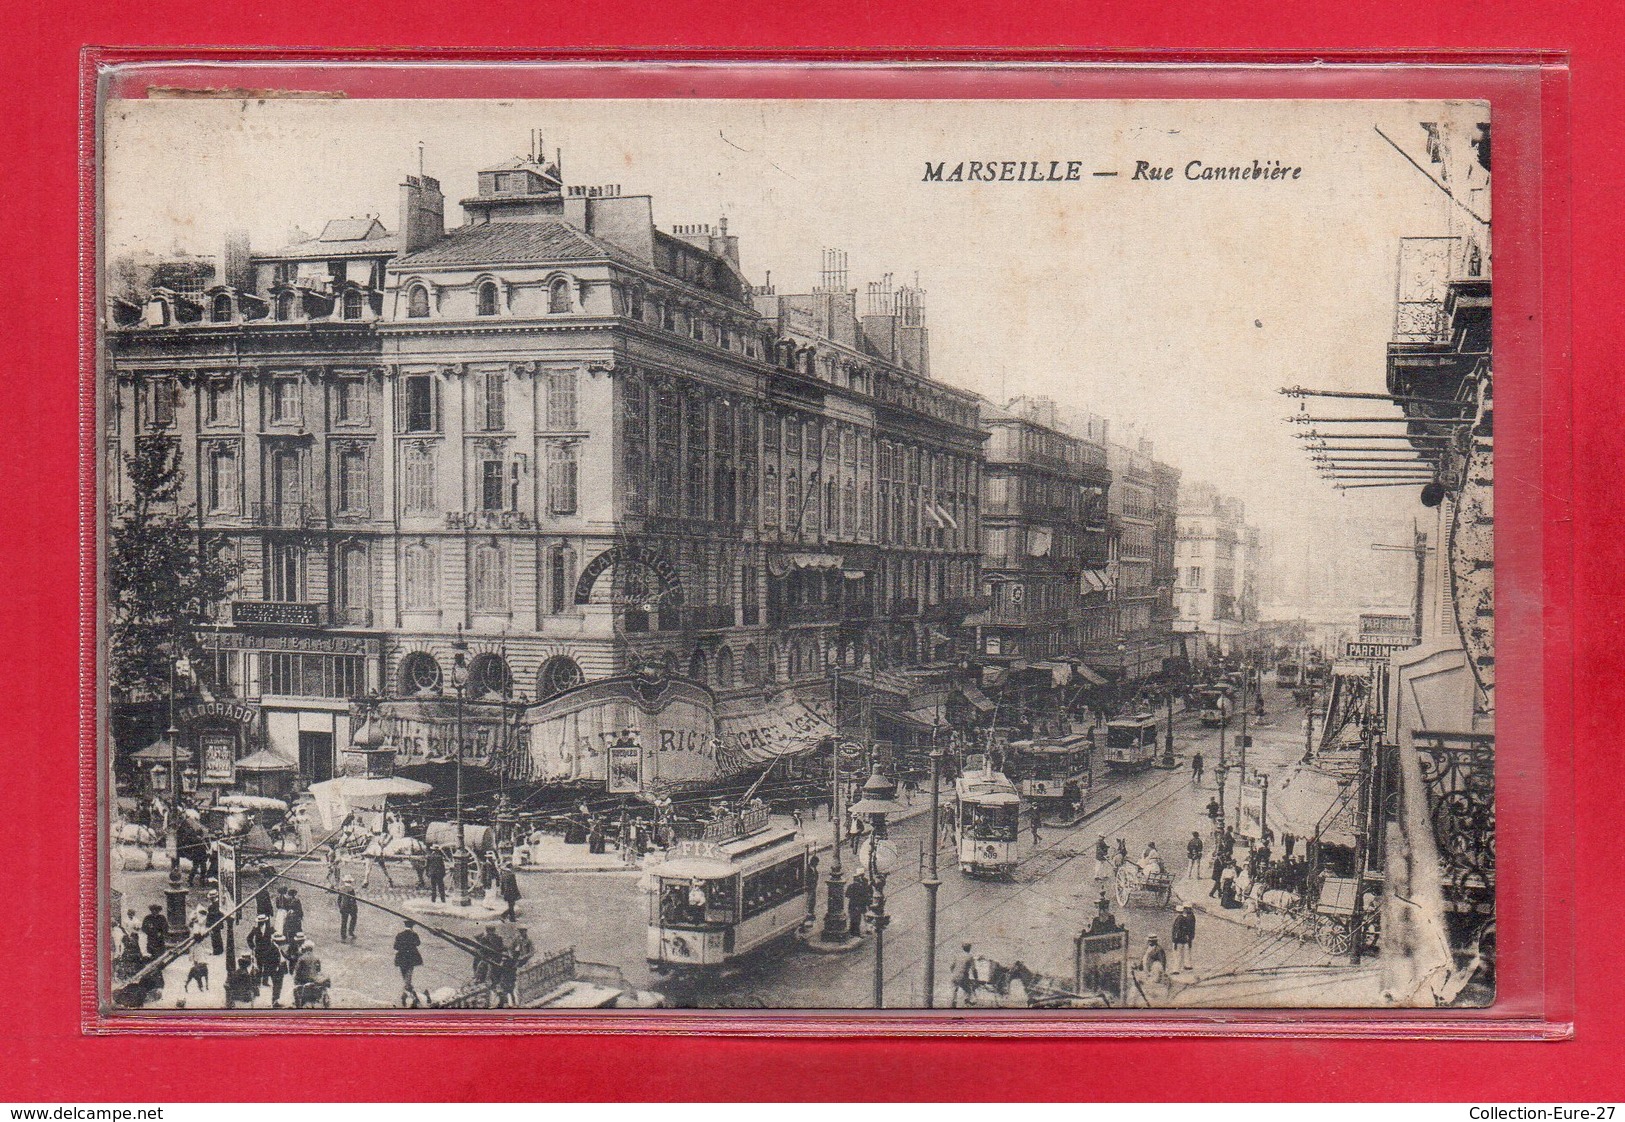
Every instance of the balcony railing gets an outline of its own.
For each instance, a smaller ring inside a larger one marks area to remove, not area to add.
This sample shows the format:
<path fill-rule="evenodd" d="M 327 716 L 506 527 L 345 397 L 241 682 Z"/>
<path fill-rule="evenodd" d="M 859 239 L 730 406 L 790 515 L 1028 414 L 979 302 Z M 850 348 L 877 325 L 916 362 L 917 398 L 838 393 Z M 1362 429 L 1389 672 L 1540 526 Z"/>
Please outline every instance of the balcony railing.
<path fill-rule="evenodd" d="M 374 613 L 370 608 L 353 608 L 340 606 L 332 609 L 333 623 L 338 626 L 367 627 L 373 626 Z"/>
<path fill-rule="evenodd" d="M 833 601 L 798 604 L 786 604 L 770 605 L 768 612 L 768 623 L 769 627 L 797 624 L 821 624 L 838 622 L 843 616 L 842 604 Z"/>
<path fill-rule="evenodd" d="M 303 503 L 253 503 L 250 507 L 250 520 L 253 525 L 261 527 L 300 529 L 314 527 L 320 520 L 315 506 Z"/>
<path fill-rule="evenodd" d="M 925 618 L 930 621 L 938 621 L 955 620 L 970 615 L 988 610 L 992 603 L 991 596 L 969 596 L 947 599 L 935 604 L 928 605 L 925 610 Z"/>

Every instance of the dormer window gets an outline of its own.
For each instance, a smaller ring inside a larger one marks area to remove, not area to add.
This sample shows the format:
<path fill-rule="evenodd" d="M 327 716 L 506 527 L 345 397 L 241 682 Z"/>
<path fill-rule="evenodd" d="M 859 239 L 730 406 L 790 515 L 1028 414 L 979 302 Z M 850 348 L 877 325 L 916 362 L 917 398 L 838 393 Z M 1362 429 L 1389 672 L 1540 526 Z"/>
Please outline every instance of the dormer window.
<path fill-rule="evenodd" d="M 498 285 L 493 281 L 487 281 L 480 284 L 477 293 L 477 315 L 482 316 L 494 316 L 498 314 L 499 302 Z"/>
<path fill-rule="evenodd" d="M 231 323 L 233 311 L 232 300 L 228 293 L 220 293 L 214 297 L 211 308 L 211 321 L 217 323 Z"/>
<path fill-rule="evenodd" d="M 295 304 L 295 295 L 290 291 L 283 290 L 275 296 L 274 311 L 275 318 L 279 321 L 289 321 L 294 318 Z"/>
<path fill-rule="evenodd" d="M 563 277 L 553 281 L 549 287 L 548 314 L 563 314 L 568 313 L 572 310 L 568 282 Z"/>
<path fill-rule="evenodd" d="M 407 314 L 408 318 L 427 318 L 430 313 L 428 290 L 422 285 L 413 285 L 408 291 L 408 301 Z"/>
<path fill-rule="evenodd" d="M 359 289 L 353 287 L 345 290 L 341 300 L 341 318 L 347 320 L 358 320 L 362 318 L 363 302 L 363 296 Z"/>

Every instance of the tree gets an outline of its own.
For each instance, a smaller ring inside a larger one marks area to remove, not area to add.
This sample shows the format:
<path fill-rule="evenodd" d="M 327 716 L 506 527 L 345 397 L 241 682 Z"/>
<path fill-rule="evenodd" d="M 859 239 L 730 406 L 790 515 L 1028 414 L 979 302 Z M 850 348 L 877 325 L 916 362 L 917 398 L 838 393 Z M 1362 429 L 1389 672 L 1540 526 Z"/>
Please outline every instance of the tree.
<path fill-rule="evenodd" d="M 170 662 L 176 656 L 194 660 L 203 654 L 197 632 L 211 606 L 225 599 L 241 572 L 240 562 L 210 544 L 194 522 L 192 509 L 180 501 L 185 480 L 179 442 L 168 437 L 140 440 L 134 453 L 124 457 L 132 498 L 113 507 L 108 555 L 109 607 L 109 680 L 112 697 L 120 701 L 141 701 L 165 696 L 170 688 Z"/>

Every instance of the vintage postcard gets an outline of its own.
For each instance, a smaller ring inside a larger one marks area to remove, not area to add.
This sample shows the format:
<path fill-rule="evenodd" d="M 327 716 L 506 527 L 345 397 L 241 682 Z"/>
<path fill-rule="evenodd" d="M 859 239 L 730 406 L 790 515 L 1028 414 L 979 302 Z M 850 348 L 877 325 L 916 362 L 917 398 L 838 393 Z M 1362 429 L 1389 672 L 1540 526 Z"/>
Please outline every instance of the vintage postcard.
<path fill-rule="evenodd" d="M 275 1017 L 338 1011 L 721 1009 L 999 1012 L 1488 1006 L 1495 998 L 1491 112 L 1488 103 L 1388 101 L 389 100 L 173 98 L 104 101 L 101 126 L 99 408 L 102 827 L 97 957 L 104 1010 Z"/>

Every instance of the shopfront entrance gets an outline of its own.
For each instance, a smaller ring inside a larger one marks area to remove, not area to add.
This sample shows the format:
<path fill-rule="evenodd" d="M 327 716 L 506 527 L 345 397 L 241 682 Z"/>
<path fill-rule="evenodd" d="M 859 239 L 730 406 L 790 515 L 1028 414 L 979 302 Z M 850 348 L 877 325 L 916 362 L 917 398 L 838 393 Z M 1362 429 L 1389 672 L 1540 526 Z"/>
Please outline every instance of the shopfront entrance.
<path fill-rule="evenodd" d="M 334 739 L 332 733 L 300 730 L 299 735 L 299 772 L 311 783 L 321 782 L 334 778 Z"/>

